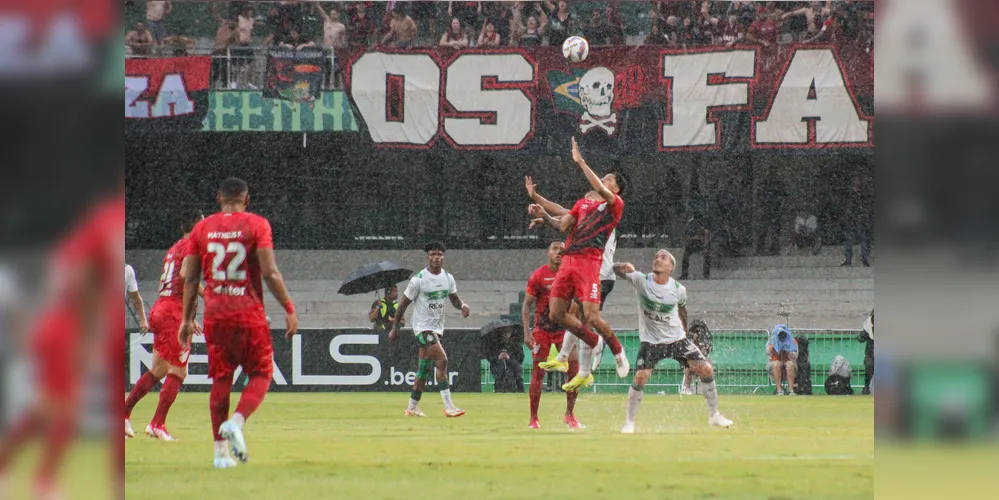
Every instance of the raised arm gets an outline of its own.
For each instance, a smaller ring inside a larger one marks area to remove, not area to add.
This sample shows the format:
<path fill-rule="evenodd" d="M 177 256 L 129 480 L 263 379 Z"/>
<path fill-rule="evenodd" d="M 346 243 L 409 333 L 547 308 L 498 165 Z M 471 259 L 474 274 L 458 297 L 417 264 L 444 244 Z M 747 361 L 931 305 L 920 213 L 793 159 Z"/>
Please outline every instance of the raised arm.
<path fill-rule="evenodd" d="M 611 206 L 615 203 L 616 197 L 601 181 L 587 164 L 581 155 L 575 137 L 571 139 L 572 147 L 572 155 L 573 159 L 579 166 L 590 183 L 591 187 Z"/>
<path fill-rule="evenodd" d="M 452 305 L 457 309 L 461 311 L 463 318 L 467 318 L 470 314 L 471 310 L 470 307 L 461 300 L 457 293 L 449 293 L 449 299 Z"/>
<path fill-rule="evenodd" d="M 635 271 L 634 265 L 630 263 L 615 263 L 613 266 L 613 271 L 617 276 L 621 278 L 625 278 L 627 274 L 631 273 Z"/>
<path fill-rule="evenodd" d="M 560 232 L 566 232 L 575 224 L 576 220 L 575 216 L 568 214 L 563 215 L 558 217 L 554 217 L 547 213 L 541 205 L 535 204 L 529 205 L 529 214 L 539 219 L 543 222 L 548 224 Z"/>
<path fill-rule="evenodd" d="M 536 191 L 536 185 L 531 176 L 525 176 L 525 186 L 529 195 L 535 202 L 543 207 L 546 212 L 556 217 L 567 215 L 571 211 L 558 204 L 546 199 Z"/>
<path fill-rule="evenodd" d="M 321 6 L 318 2 L 312 4 L 314 11 L 318 12 L 321 18 L 324 23 L 330 20 L 328 15 Z"/>
<path fill-rule="evenodd" d="M 286 323 L 287 327 L 286 338 L 289 338 L 297 332 L 298 326 L 297 316 L 290 296 L 287 290 L 281 274 L 277 267 L 273 248 L 258 248 L 257 253 L 258 261 L 263 279 L 274 297 L 283 307 L 286 313 Z"/>

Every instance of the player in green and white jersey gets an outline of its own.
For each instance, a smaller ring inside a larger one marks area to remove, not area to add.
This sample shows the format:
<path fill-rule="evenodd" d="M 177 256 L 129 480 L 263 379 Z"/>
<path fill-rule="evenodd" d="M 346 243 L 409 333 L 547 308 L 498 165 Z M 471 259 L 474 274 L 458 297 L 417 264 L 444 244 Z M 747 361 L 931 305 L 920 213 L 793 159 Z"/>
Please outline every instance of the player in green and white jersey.
<path fill-rule="evenodd" d="M 445 249 L 441 243 L 431 243 L 425 246 L 425 250 L 428 266 L 411 278 L 398 306 L 389 335 L 389 341 L 397 341 L 399 324 L 410 304 L 415 304 L 411 323 L 419 345 L 418 358 L 418 368 L 408 407 L 403 414 L 410 416 L 427 416 L 418 406 L 423 390 L 430 375 L 431 367 L 436 366 L 436 380 L 444 405 L 444 414 L 448 417 L 460 417 L 466 412 L 456 407 L 452 401 L 449 386 L 447 363 L 447 356 L 440 342 L 440 338 L 444 332 L 446 302 L 450 302 L 453 307 L 460 310 L 463 317 L 468 317 L 471 311 L 468 305 L 459 298 L 454 278 L 443 269 L 443 264 Z"/>
<path fill-rule="evenodd" d="M 647 274 L 637 272 L 631 263 L 618 263 L 613 266 L 615 274 L 629 282 L 636 291 L 639 313 L 639 327 L 640 347 L 637 357 L 633 382 L 629 390 L 625 423 L 622 433 L 633 433 L 635 429 L 635 418 L 642 400 L 644 387 L 651 375 L 652 370 L 662 359 L 671 358 L 689 367 L 692 372 L 699 377 L 709 411 L 709 425 L 727 427 L 733 423 L 717 411 L 717 392 L 712 367 L 700 350 L 686 335 L 687 325 L 687 292 L 685 287 L 670 277 L 676 265 L 675 257 L 666 250 L 658 250 L 653 260 L 653 273 Z"/>

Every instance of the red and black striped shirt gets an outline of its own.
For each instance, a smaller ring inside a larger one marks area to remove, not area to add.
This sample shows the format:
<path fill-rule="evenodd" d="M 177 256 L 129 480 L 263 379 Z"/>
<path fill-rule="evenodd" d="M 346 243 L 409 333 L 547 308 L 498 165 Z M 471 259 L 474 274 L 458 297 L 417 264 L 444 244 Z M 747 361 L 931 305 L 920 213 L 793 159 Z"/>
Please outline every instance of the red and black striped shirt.
<path fill-rule="evenodd" d="M 602 260 L 603 252 L 611 232 L 617 227 L 623 214 L 624 202 L 619 196 L 615 195 L 615 204 L 609 205 L 604 199 L 592 200 L 584 197 L 576 202 L 569 214 L 575 217 L 576 221 L 566 241 L 565 255 L 583 255 L 598 261 Z"/>

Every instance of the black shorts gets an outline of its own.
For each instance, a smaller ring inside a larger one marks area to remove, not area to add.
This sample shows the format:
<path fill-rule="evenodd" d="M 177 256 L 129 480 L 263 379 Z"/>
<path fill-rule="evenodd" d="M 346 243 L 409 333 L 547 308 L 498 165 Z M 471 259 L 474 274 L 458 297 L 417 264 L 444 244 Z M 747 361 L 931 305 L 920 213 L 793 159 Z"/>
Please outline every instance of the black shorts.
<path fill-rule="evenodd" d="M 635 366 L 635 370 L 653 369 L 661 361 L 668 358 L 674 359 L 684 365 L 690 361 L 702 361 L 707 360 L 695 344 L 689 339 L 686 338 L 669 344 L 653 344 L 646 342 L 641 342 Z"/>
<path fill-rule="evenodd" d="M 436 332 L 430 331 L 424 331 L 416 334 L 416 339 L 418 344 L 420 348 L 426 348 L 431 346 L 439 342 L 439 336 Z"/>
<path fill-rule="evenodd" d="M 601 295 L 600 306 L 600 310 L 602 311 L 607 298 L 611 292 L 614 288 L 615 284 L 615 280 L 600 280 L 600 291 Z"/>

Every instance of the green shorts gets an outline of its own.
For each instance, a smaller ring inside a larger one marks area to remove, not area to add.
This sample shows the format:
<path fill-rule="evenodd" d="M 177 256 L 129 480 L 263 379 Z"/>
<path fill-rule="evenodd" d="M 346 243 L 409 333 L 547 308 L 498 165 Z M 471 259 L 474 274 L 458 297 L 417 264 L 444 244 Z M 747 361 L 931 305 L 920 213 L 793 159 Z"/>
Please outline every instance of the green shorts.
<path fill-rule="evenodd" d="M 421 348 L 429 347 L 439 342 L 439 336 L 436 332 L 430 331 L 424 331 L 416 333 L 416 339 L 418 343 Z"/>

